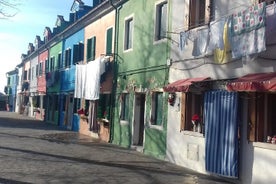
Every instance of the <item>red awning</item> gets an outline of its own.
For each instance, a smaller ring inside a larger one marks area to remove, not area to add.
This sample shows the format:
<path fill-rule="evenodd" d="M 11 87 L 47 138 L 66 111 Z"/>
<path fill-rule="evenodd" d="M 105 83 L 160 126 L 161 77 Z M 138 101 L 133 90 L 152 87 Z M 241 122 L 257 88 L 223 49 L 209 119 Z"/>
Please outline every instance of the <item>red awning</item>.
<path fill-rule="evenodd" d="M 209 79 L 209 77 L 202 77 L 200 78 L 195 78 L 183 79 L 179 80 L 167 85 L 168 86 L 163 87 L 164 91 L 167 92 L 187 92 L 191 89 L 190 88 L 193 84 L 201 82 L 205 80 Z"/>
<path fill-rule="evenodd" d="M 259 92 L 272 91 L 276 91 L 276 72 L 272 72 L 274 73 L 265 73 L 249 74 L 235 80 L 227 84 L 227 89 L 230 91 L 247 91 L 254 92 L 258 91 Z"/>

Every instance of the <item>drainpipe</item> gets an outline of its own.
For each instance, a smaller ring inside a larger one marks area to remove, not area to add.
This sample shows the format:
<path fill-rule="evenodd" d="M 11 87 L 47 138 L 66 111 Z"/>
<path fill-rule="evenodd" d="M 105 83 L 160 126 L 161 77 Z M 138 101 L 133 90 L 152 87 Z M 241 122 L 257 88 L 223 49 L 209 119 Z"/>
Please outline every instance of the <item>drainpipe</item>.
<path fill-rule="evenodd" d="M 114 129 L 115 117 L 114 119 L 115 113 L 115 109 L 116 91 L 117 85 L 118 67 L 118 32 L 118 26 L 119 14 L 119 10 L 121 7 L 120 3 L 125 1 L 124 0 L 119 3 L 119 5 L 117 4 L 115 5 L 113 1 L 114 0 L 109 0 L 111 6 L 114 8 L 115 12 L 115 18 L 114 33 L 115 37 L 114 38 L 114 57 L 113 79 L 112 85 L 111 102 L 111 107 L 110 126 L 110 133 L 109 142 L 111 143 L 113 142 L 114 134 Z"/>

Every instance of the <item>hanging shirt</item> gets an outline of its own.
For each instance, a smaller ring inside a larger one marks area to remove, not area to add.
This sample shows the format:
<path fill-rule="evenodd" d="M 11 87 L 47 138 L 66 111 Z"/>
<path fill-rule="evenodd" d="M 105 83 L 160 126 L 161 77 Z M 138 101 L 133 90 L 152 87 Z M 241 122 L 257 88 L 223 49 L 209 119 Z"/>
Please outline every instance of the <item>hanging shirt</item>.
<path fill-rule="evenodd" d="M 210 23 L 210 38 L 208 46 L 208 52 L 212 52 L 214 49 L 218 49 L 218 48 L 222 50 L 224 49 L 224 39 L 223 41 L 224 33 L 224 27 L 226 20 L 227 19 L 223 18 L 217 21 L 214 21 Z"/>
<path fill-rule="evenodd" d="M 192 55 L 196 57 L 197 56 L 199 56 L 205 54 L 206 52 L 209 39 L 209 29 L 207 28 L 202 28 L 204 29 L 197 30 L 196 37 L 194 41 L 194 45 Z"/>

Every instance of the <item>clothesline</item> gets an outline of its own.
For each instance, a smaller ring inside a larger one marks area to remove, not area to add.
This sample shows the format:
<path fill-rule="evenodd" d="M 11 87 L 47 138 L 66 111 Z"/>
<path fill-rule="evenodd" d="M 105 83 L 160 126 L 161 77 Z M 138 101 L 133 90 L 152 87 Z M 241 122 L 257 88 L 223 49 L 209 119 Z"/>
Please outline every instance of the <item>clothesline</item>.
<path fill-rule="evenodd" d="M 215 22 L 211 22 L 208 27 L 203 27 L 199 29 L 180 32 L 180 49 L 184 50 L 187 43 L 188 39 L 194 42 L 192 55 L 196 57 L 202 55 L 206 53 L 213 52 L 216 48 L 221 50 L 221 56 L 225 57 L 227 52 L 230 48 L 224 48 L 229 42 L 232 47 L 232 58 L 239 58 L 248 55 L 261 52 L 266 50 L 265 34 L 266 30 L 265 27 L 266 13 L 270 7 L 273 12 L 268 12 L 274 15 L 274 22 L 276 19 L 276 5 L 274 4 L 267 6 L 265 2 L 258 4 L 247 9 L 234 14 L 227 18 Z M 271 17 L 269 17 L 270 22 L 272 28 L 267 31 L 268 36 L 270 32 L 276 32 L 276 24 L 271 21 Z M 175 34 L 177 32 L 172 32 Z"/>

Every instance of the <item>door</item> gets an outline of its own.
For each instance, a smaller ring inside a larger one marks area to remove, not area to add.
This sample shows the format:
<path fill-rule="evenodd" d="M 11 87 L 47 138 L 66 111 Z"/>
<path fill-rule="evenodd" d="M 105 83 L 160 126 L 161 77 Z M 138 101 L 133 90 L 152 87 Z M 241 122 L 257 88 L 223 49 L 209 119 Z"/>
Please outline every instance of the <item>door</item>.
<path fill-rule="evenodd" d="M 134 116 L 133 129 L 132 144 L 135 145 L 139 146 L 143 146 L 144 128 L 144 120 L 145 102 L 145 94 L 140 93 L 136 93 L 138 94 L 135 94 L 135 99 Z"/>
<path fill-rule="evenodd" d="M 68 130 L 71 130 L 72 128 L 73 111 L 73 105 L 74 101 L 73 94 L 70 94 L 65 97 L 66 103 L 65 107 L 64 120 L 64 124 Z"/>
<path fill-rule="evenodd" d="M 229 177 L 238 177 L 238 120 L 237 116 L 238 112 L 238 96 L 236 92 L 218 91 L 211 91 L 205 93 L 204 104 L 204 121 L 206 129 L 205 130 L 205 139 L 206 143 L 205 147 L 206 165 L 206 170 L 210 172 Z"/>

